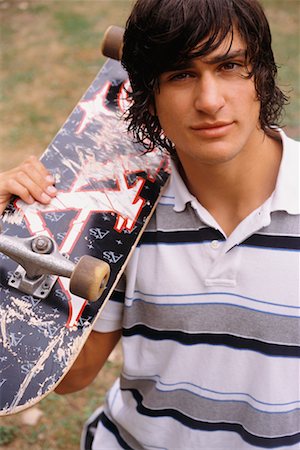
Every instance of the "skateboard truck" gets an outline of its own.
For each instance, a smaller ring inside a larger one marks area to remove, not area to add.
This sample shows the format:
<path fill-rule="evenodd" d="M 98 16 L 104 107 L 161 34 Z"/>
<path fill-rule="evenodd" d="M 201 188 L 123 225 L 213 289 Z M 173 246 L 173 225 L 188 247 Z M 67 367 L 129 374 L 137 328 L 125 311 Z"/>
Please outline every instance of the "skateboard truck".
<path fill-rule="evenodd" d="M 87 255 L 80 258 L 79 262 L 76 264 L 69 260 L 66 255 L 61 254 L 55 241 L 51 237 L 40 235 L 34 237 L 24 238 L 13 237 L 1 234 L 0 239 L 0 251 L 8 256 L 19 264 L 17 268 L 10 277 L 8 285 L 35 297 L 43 299 L 47 297 L 59 276 L 70 278 L 70 291 L 74 294 L 84 298 L 90 301 L 94 301 L 98 300 L 106 286 L 109 276 L 110 270 L 108 264 L 98 259 Z"/>

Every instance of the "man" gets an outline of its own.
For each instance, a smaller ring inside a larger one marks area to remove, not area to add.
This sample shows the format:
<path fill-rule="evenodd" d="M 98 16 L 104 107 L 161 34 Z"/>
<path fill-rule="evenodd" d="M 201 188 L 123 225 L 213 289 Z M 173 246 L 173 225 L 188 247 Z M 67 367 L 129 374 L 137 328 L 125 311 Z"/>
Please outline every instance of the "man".
<path fill-rule="evenodd" d="M 122 373 L 108 394 L 104 408 L 96 411 L 86 427 L 82 442 L 82 449 L 211 449 L 300 448 L 300 376 L 299 223 L 299 146 L 278 129 L 277 125 L 285 98 L 275 83 L 276 72 L 268 24 L 257 0 L 138 0 L 127 23 L 124 41 L 123 62 L 131 81 L 133 102 L 127 117 L 129 130 L 150 149 L 159 144 L 171 152 L 174 160 L 171 181 L 126 271 L 126 275 L 98 321 L 80 356 L 57 390 L 60 394 L 81 389 L 91 382 L 122 335 L 124 362 Z M 31 202 L 33 198 L 46 202 L 55 194 L 50 180 L 34 159 L 25 164 L 25 184 L 19 169 L 0 179 L 0 199 L 4 205 L 12 191 Z"/>

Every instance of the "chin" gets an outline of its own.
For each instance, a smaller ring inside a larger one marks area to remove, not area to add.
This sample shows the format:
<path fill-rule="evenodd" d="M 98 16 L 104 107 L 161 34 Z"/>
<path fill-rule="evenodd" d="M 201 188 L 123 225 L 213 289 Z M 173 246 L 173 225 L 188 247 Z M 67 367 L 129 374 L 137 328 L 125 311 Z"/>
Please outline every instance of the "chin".
<path fill-rule="evenodd" d="M 200 148 L 196 155 L 195 153 L 195 159 L 196 159 L 201 163 L 210 165 L 223 164 L 231 161 L 235 159 L 239 153 L 240 152 L 235 152 L 232 148 L 228 150 L 228 147 L 220 147 L 218 148 L 213 148 L 209 151 L 205 152 L 205 155 L 203 152 Z"/>

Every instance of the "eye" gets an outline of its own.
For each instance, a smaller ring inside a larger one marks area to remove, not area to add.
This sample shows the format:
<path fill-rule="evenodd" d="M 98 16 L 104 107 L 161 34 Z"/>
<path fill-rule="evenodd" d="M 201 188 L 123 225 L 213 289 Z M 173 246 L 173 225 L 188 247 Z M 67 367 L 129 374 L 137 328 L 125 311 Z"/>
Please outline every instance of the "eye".
<path fill-rule="evenodd" d="M 234 62 L 227 62 L 223 64 L 222 63 L 221 70 L 230 72 L 231 71 L 235 71 L 240 70 L 243 66 L 242 64 Z"/>
<path fill-rule="evenodd" d="M 193 75 L 191 73 L 185 72 L 181 72 L 173 74 L 169 77 L 170 81 L 182 81 L 191 78 Z"/>
<path fill-rule="evenodd" d="M 228 71 L 235 69 L 237 65 L 236 63 L 229 62 L 225 64 L 224 63 L 222 67 L 223 69 L 224 70 L 230 70 Z"/>

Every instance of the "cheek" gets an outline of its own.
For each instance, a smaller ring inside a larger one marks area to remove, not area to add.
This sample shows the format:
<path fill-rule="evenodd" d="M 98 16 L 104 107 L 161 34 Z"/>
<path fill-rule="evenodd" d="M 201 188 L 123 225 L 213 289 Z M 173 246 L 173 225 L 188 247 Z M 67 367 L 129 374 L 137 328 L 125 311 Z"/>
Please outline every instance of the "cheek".
<path fill-rule="evenodd" d="M 261 108 L 260 103 L 255 94 L 255 97 L 252 97 L 249 101 L 247 111 L 246 110 L 244 114 L 245 114 L 246 122 L 250 128 L 260 128 L 260 112 Z"/>
<path fill-rule="evenodd" d="M 229 114 L 232 113 L 242 129 L 249 131 L 261 126 L 259 120 L 261 107 L 257 95 L 253 80 L 243 80 L 243 83 L 240 83 L 234 93 L 234 95 L 227 99 L 227 110 Z"/>
<path fill-rule="evenodd" d="M 173 127 L 179 126 L 182 121 L 180 118 L 184 118 L 188 112 L 189 108 L 188 101 L 188 95 L 182 95 L 184 94 L 173 89 L 167 89 L 166 87 L 162 87 L 159 94 L 155 95 L 155 107 L 156 113 L 161 124 L 163 126 L 166 128 Z"/>
<path fill-rule="evenodd" d="M 249 80 L 250 85 L 249 83 L 248 89 L 244 89 L 244 94 L 243 96 L 243 91 L 241 91 L 241 96 L 239 100 L 241 105 L 244 105 L 244 108 L 248 110 L 244 112 L 246 114 L 248 113 L 247 112 L 253 116 L 259 116 L 260 110 L 260 102 L 258 99 L 257 94 L 253 80 Z"/>
<path fill-rule="evenodd" d="M 168 113 L 164 114 L 161 114 L 159 117 L 160 124 L 162 129 L 164 133 L 173 143 L 177 142 L 179 136 L 182 136 L 183 132 L 183 130 L 180 125 L 179 120 L 179 119 L 176 113 Z"/>
<path fill-rule="evenodd" d="M 156 111 L 161 127 L 166 135 L 170 140 L 174 142 L 174 140 L 178 134 L 182 134 L 184 117 L 186 116 L 183 110 L 182 105 L 177 106 L 176 102 L 169 102 L 159 101 L 156 105 Z"/>

